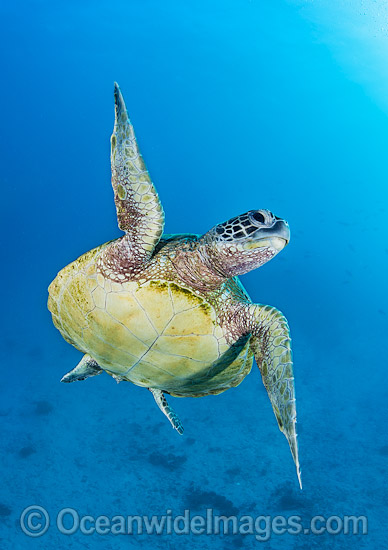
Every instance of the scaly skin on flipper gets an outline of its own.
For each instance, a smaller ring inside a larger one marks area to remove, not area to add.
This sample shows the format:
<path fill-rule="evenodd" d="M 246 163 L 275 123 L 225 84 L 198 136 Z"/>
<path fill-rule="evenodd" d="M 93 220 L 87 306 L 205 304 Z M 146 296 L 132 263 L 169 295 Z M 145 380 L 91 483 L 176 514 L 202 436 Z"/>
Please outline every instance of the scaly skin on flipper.
<path fill-rule="evenodd" d="M 115 122 L 114 129 L 111 139 L 111 159 L 112 181 L 119 228 L 127 234 L 107 250 L 102 256 L 99 265 L 101 271 L 115 280 L 122 280 L 125 275 L 132 274 L 141 271 L 151 255 L 163 232 L 164 224 L 164 212 L 155 188 L 151 180 L 138 147 L 133 127 L 129 119 L 123 97 L 116 82 L 114 93 L 115 101 Z"/>
<path fill-rule="evenodd" d="M 259 368 L 280 429 L 287 438 L 296 467 L 300 488 L 302 488 L 301 475 L 299 461 L 296 428 L 296 413 L 293 369 L 290 334 L 287 321 L 280 311 L 270 306 L 252 305 L 249 309 L 250 322 L 252 335 L 250 344 L 257 364 Z"/>
<path fill-rule="evenodd" d="M 183 426 L 178 416 L 175 412 L 173 408 L 169 405 L 162 391 L 157 389 L 149 388 L 150 392 L 153 394 L 155 401 L 159 408 L 168 419 L 170 422 L 173 428 L 177 430 L 180 435 L 182 435 L 184 430 Z"/>
<path fill-rule="evenodd" d="M 62 377 L 61 382 L 70 383 L 76 381 L 80 381 L 84 380 L 89 377 L 98 375 L 102 373 L 103 371 L 96 361 L 89 356 L 91 355 L 85 354 L 81 360 L 75 368 Z"/>

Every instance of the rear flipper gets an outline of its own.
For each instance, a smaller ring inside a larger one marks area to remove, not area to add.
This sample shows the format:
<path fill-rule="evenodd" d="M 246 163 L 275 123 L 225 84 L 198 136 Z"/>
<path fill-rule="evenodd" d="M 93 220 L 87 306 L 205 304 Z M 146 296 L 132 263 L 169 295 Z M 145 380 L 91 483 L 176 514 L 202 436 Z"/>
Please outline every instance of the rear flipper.
<path fill-rule="evenodd" d="M 181 422 L 178 416 L 173 409 L 168 403 L 162 391 L 158 389 L 148 388 L 151 391 L 158 406 L 163 413 L 169 420 L 173 428 L 177 430 L 179 434 L 182 434 L 184 430 Z"/>
<path fill-rule="evenodd" d="M 89 377 L 101 374 L 104 371 L 99 366 L 97 362 L 89 355 L 85 354 L 77 366 L 69 372 L 62 377 L 61 382 L 68 383 L 76 381 L 80 381 L 84 380 Z"/>

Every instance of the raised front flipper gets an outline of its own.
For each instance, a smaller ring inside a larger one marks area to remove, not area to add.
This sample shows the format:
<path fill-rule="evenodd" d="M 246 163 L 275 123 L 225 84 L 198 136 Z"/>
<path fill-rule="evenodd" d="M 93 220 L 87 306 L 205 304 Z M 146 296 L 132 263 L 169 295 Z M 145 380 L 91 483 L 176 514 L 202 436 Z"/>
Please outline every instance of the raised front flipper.
<path fill-rule="evenodd" d="M 103 371 L 94 359 L 93 360 L 89 354 L 85 354 L 77 366 L 69 372 L 62 377 L 61 382 L 68 383 L 76 381 L 80 381 L 84 380 L 89 377 L 101 374 Z"/>
<path fill-rule="evenodd" d="M 111 139 L 111 159 L 112 183 L 119 227 L 126 233 L 124 240 L 111 244 L 109 256 L 104 259 L 106 263 L 114 272 L 117 262 L 123 261 L 126 265 L 127 271 L 131 271 L 131 267 L 140 268 L 150 257 L 163 232 L 164 224 L 164 212 L 157 193 L 146 168 L 138 147 L 133 128 L 128 116 L 123 97 L 116 82 L 114 93 L 115 101 L 115 122 L 114 129 Z"/>
<path fill-rule="evenodd" d="M 291 344 L 289 329 L 287 321 L 280 311 L 270 306 L 249 306 L 249 313 L 252 337 L 251 342 L 251 347 L 258 365 L 280 429 L 286 435 L 296 467 L 299 484 L 302 489 L 296 429 L 296 409 Z"/>

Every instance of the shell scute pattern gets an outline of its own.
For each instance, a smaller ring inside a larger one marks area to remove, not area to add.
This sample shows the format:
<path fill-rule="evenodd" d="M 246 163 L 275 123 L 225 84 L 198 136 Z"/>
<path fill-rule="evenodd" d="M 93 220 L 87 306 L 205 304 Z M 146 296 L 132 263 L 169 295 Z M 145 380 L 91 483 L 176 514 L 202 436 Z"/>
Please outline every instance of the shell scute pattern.
<path fill-rule="evenodd" d="M 74 274 L 75 266 L 72 266 L 70 276 L 67 284 L 61 289 L 60 298 L 57 302 L 56 307 L 57 307 L 59 323 L 67 338 L 80 349 L 84 350 L 82 332 L 87 325 L 85 314 L 90 311 L 95 307 L 88 286 L 84 277 L 79 273 Z"/>
<path fill-rule="evenodd" d="M 94 304 L 97 308 L 104 309 L 106 309 L 106 300 L 107 294 L 105 290 L 105 289 L 100 286 L 97 286 L 92 292 L 92 297 Z"/>
<path fill-rule="evenodd" d="M 165 370 L 164 365 L 151 363 L 147 361 L 143 360 L 137 364 L 127 373 L 126 378 L 138 385 L 146 387 L 150 387 L 150 380 L 154 381 L 153 386 L 168 391 L 168 387 L 173 387 L 183 385 L 183 380 L 180 380 L 178 375 L 171 371 Z M 152 355 L 150 357 L 152 361 L 159 357 Z"/>
<path fill-rule="evenodd" d="M 174 312 L 178 313 L 192 309 L 201 304 L 203 300 L 199 300 L 197 296 L 193 292 L 178 285 L 174 283 L 170 283 L 169 286 L 171 291 L 171 295 L 173 304 Z"/>
<path fill-rule="evenodd" d="M 144 365 L 149 371 L 152 365 L 153 378 L 148 378 L 147 383 L 149 387 L 150 380 L 152 380 L 161 388 L 167 383 L 166 390 L 173 388 L 178 384 L 178 386 L 183 384 L 187 377 L 197 371 L 202 365 L 198 362 L 188 357 L 169 353 L 165 353 L 152 347 L 137 365 L 128 374 L 128 379 L 133 380 L 133 376 L 140 375 L 144 377 L 146 372 L 143 368 Z"/>
<path fill-rule="evenodd" d="M 119 282 L 112 281 L 95 268 L 100 247 L 83 256 L 59 273 L 57 300 L 51 299 L 51 310 L 62 334 L 78 348 L 91 354 L 100 365 L 109 373 L 143 386 L 159 387 L 177 396 L 217 393 L 241 382 L 252 362 L 247 353 L 242 353 L 231 360 L 227 356 L 230 345 L 221 326 L 217 323 L 217 314 L 213 304 L 198 293 L 174 281 L 146 277 L 145 281 L 138 280 Z M 225 288 L 222 292 L 229 294 L 231 289 Z"/>
<path fill-rule="evenodd" d="M 149 319 L 156 332 L 160 335 L 168 325 L 174 316 L 174 310 L 167 285 L 145 285 L 137 290 L 134 295 L 136 300 L 142 308 Z"/>
<path fill-rule="evenodd" d="M 97 288 L 98 284 L 96 278 L 94 277 L 88 277 L 87 282 L 88 286 L 90 291 L 93 292 L 93 290 Z"/>
<path fill-rule="evenodd" d="M 97 338 L 108 341 L 110 345 L 116 349 L 118 354 L 129 353 L 138 360 L 149 348 L 149 344 L 140 339 L 137 335 L 124 324 L 119 321 L 105 310 L 100 310 L 96 308 L 89 316 L 88 321 L 90 330 L 95 333 Z"/>
<path fill-rule="evenodd" d="M 127 350 L 118 349 L 113 343 L 109 342 L 101 336 L 97 334 L 93 328 L 89 327 L 83 331 L 83 337 L 84 343 L 87 349 L 92 349 L 98 363 L 101 363 L 106 370 L 118 374 L 125 372 L 130 368 L 138 361 L 138 357 L 132 354 Z"/>
<path fill-rule="evenodd" d="M 71 277 L 68 283 L 65 288 L 64 293 L 67 291 L 70 295 L 72 299 L 77 305 L 82 313 L 87 313 L 92 310 L 95 306 L 95 304 L 88 286 L 87 281 L 83 272 L 81 271 Z"/>
<path fill-rule="evenodd" d="M 169 336 L 174 336 L 179 333 L 183 336 L 196 334 L 199 335 L 204 335 L 208 334 L 209 328 L 208 323 L 205 322 L 206 315 L 200 305 L 198 307 L 179 312 L 173 316 L 164 331 L 164 335 Z M 195 316 L 193 316 L 193 311 L 194 309 L 198 310 Z"/>
<path fill-rule="evenodd" d="M 70 318 L 73 319 L 75 324 L 79 327 L 84 328 L 88 325 L 84 314 L 82 310 L 71 292 L 71 290 L 65 289 L 62 296 L 63 306 Z"/>
<path fill-rule="evenodd" d="M 107 294 L 106 304 L 107 322 L 109 324 L 106 328 L 108 331 L 113 319 L 127 328 L 128 332 L 136 337 L 146 345 L 150 346 L 158 336 L 158 332 L 144 309 L 135 298 L 136 293 L 124 290 L 120 292 L 111 292 Z"/>
<path fill-rule="evenodd" d="M 209 363 L 218 358 L 218 353 L 217 339 L 212 335 L 202 335 L 192 334 L 194 335 L 183 336 L 179 335 L 171 336 L 160 336 L 154 345 L 154 349 L 177 355 L 184 357 L 188 357 L 198 361 L 205 361 Z"/>

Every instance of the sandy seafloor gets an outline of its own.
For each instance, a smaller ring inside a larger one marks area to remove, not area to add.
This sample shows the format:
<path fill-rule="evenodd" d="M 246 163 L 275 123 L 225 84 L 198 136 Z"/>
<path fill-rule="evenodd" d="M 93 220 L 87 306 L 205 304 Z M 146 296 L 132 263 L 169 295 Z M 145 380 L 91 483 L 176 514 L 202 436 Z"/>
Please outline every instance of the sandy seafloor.
<path fill-rule="evenodd" d="M 384 64 L 386 9 L 380 2 L 236 1 L 190 1 L 51 2 L 41 1 L 1 5 L 1 159 L 2 307 L 0 341 L 2 373 L 0 412 L 1 447 L 0 520 L 0 550 L 43 549 L 245 549 L 386 549 L 387 528 L 387 341 L 388 311 L 386 276 L 388 264 L 387 211 L 388 77 Z M 268 208 L 289 221 L 292 233 L 291 243 L 273 262 L 241 278 L 254 300 L 281 308 L 291 324 L 294 350 L 300 452 L 304 489 L 300 492 L 286 440 L 279 432 L 256 366 L 240 386 L 214 398 L 170 399 L 186 427 L 181 438 L 170 427 L 147 391 L 125 383 L 117 385 L 107 374 L 71 385 L 59 384 L 61 376 L 76 365 L 81 355 L 60 338 L 46 309 L 47 287 L 59 269 L 85 251 L 119 235 L 109 180 L 109 138 L 113 123 L 113 80 L 119 81 L 146 161 L 166 211 L 166 232 L 204 232 L 216 223 L 253 208 Z M 80 516 L 179 515 L 186 509 L 203 516 L 207 508 L 226 515 L 302 516 L 305 526 L 313 516 L 365 515 L 368 519 L 368 535 L 272 535 L 268 541 L 257 541 L 253 535 L 67 535 L 59 533 L 54 520 L 62 508 L 74 508 Z M 20 527 L 21 512 L 32 504 L 44 507 L 52 518 L 49 530 L 39 538 L 28 537 Z"/>

